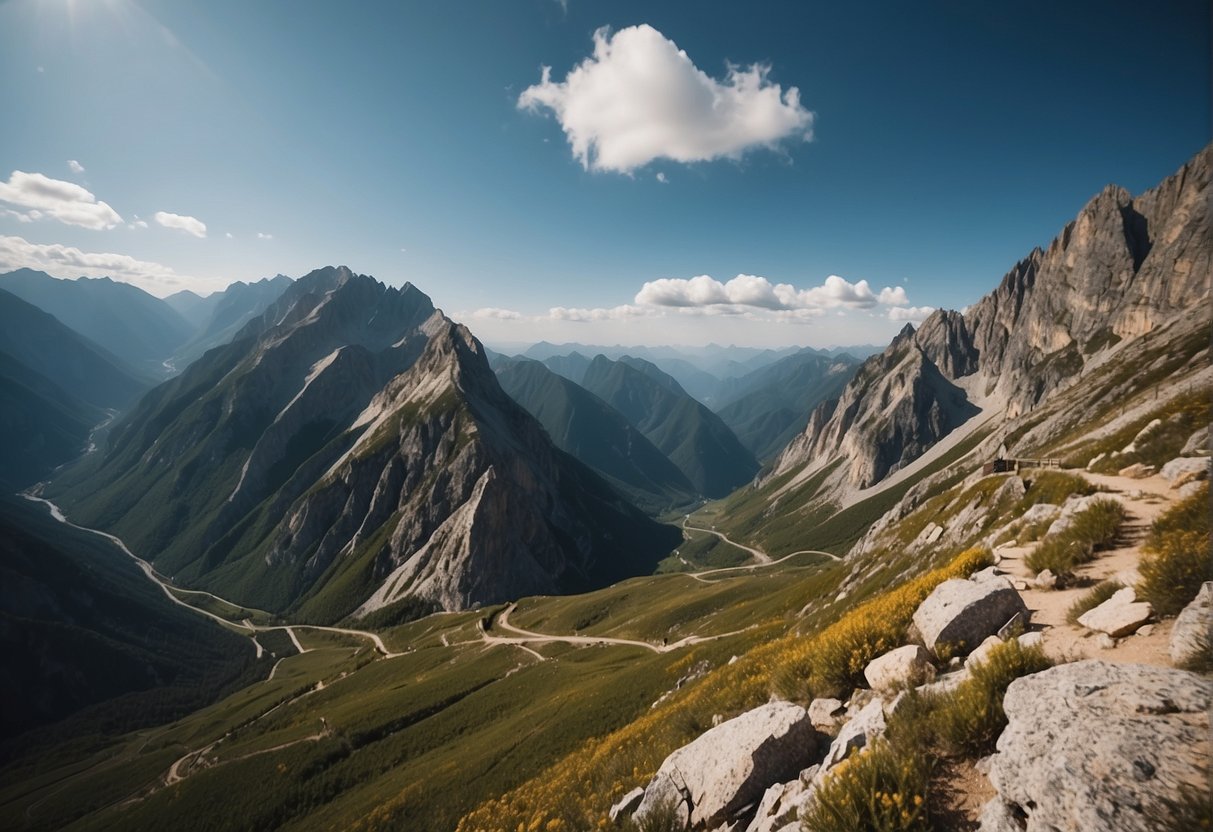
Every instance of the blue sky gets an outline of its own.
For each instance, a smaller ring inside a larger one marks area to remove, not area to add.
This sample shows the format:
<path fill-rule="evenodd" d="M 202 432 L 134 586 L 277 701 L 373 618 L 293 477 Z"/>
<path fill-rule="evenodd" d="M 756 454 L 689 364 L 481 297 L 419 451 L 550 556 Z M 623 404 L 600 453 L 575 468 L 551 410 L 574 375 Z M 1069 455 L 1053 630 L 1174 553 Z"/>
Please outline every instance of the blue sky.
<path fill-rule="evenodd" d="M 1113 180 L 1137 193 L 1175 170 L 1209 140 L 1209 15 L 1206 3 L 605 3 L 586 0 L 344 3 L 154 0 L 0 0 L 0 108 L 0 267 L 31 265 L 61 276 L 110 273 L 160 295 L 342 263 L 396 285 L 409 279 L 488 341 L 805 344 L 881 342 L 927 307 L 962 307 L 984 294 L 1033 245 L 1045 245 L 1096 191 Z"/>

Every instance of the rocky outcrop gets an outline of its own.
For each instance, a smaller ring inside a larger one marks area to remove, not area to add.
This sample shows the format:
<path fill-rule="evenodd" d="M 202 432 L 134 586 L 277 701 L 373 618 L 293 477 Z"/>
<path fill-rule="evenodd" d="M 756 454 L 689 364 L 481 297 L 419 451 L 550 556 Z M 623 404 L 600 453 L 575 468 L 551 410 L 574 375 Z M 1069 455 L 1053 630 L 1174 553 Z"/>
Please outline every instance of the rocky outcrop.
<path fill-rule="evenodd" d="M 987 396 L 1005 404 L 1005 417 L 1013 418 L 1032 409 L 1077 379 L 1090 360 L 1124 340 L 1144 335 L 1182 314 L 1193 314 L 1207 301 L 1213 256 L 1208 199 L 1213 150 L 1211 145 L 1154 189 L 1137 197 L 1110 185 L 1093 198 L 1047 248 L 1034 250 L 1006 274 L 996 289 L 963 312 L 936 311 L 916 330 L 907 326 L 882 353 L 867 359 L 837 400 L 817 407 L 806 429 L 775 461 L 772 476 L 841 458 L 846 462 L 842 479 L 851 486 L 870 486 L 912 461 L 978 412 L 975 402 Z"/>
<path fill-rule="evenodd" d="M 742 810 L 757 803 L 771 784 L 790 780 L 813 758 L 816 750 L 816 735 L 805 709 L 788 702 L 774 702 L 755 709 L 713 728 L 667 757 L 648 786 L 635 816 L 638 821 L 664 809 L 672 808 L 685 829 L 711 829 L 735 819 Z"/>
<path fill-rule="evenodd" d="M 1058 666 L 1011 682 L 1003 701 L 1009 724 L 998 741 L 989 776 L 998 793 L 997 804 L 983 811 L 982 832 L 1002 832 L 1013 827 L 1031 832 L 1071 829 L 1087 832 L 1151 832 L 1170 814 L 1165 801 L 1178 799 L 1182 787 L 1208 790 L 1209 707 L 1213 704 L 1213 682 L 1188 672 L 1147 666 L 1085 661 Z"/>
<path fill-rule="evenodd" d="M 848 720 L 831 743 L 827 752 L 821 762 L 817 780 L 822 779 L 828 771 L 839 764 L 852 752 L 866 747 L 876 738 L 883 734 L 886 728 L 885 713 L 885 703 L 881 698 L 877 697 L 872 699 Z"/>
<path fill-rule="evenodd" d="M 938 585 L 914 612 L 913 621 L 928 649 L 935 650 L 944 645 L 955 654 L 963 654 L 972 650 L 988 637 L 995 634 L 1018 614 L 1025 624 L 1030 614 L 1020 595 L 1006 578 L 997 576 L 978 581 L 958 579 L 947 580 Z"/>
<path fill-rule="evenodd" d="M 1196 457 L 1179 457 L 1166 463 L 1159 472 L 1160 476 L 1167 481 L 1172 483 L 1181 477 L 1187 477 L 1186 481 L 1191 481 L 1196 478 L 1207 478 L 1210 460 L 1206 458 Z"/>
<path fill-rule="evenodd" d="M 1194 600 L 1182 609 L 1176 620 L 1169 642 L 1169 651 L 1172 661 L 1178 664 L 1203 650 L 1209 650 L 1213 642 L 1213 582 L 1205 582 Z"/>
<path fill-rule="evenodd" d="M 808 713 L 811 723 L 819 732 L 834 735 L 845 721 L 845 707 L 843 702 L 834 698 L 817 698 L 812 701 L 808 708 Z"/>

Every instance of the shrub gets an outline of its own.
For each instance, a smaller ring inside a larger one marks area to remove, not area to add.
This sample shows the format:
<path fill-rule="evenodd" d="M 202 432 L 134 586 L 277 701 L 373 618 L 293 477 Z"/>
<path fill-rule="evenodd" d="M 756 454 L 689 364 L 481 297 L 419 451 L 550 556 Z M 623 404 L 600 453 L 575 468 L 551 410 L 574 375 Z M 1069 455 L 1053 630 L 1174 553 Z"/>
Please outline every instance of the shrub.
<path fill-rule="evenodd" d="M 943 699 L 931 720 L 941 752 L 948 755 L 975 758 L 994 752 L 994 744 L 1008 722 L 1002 704 L 1006 689 L 1014 679 L 1047 669 L 1052 663 L 1039 647 L 1025 647 L 1013 639 L 991 651 L 986 660 L 972 669 L 970 678 Z"/>
<path fill-rule="evenodd" d="M 926 832 L 932 828 L 927 816 L 926 797 L 930 771 L 929 763 L 910 754 L 903 753 L 886 742 L 878 739 L 871 747 L 851 756 L 836 767 L 825 781 L 801 819 L 805 828 L 820 832 L 857 832 L 862 829 L 877 832 L 909 832 L 915 830 Z"/>
<path fill-rule="evenodd" d="M 1116 537 L 1119 527 L 1125 516 L 1124 508 L 1118 501 L 1110 499 L 1096 499 L 1085 509 L 1074 516 L 1070 525 L 1060 532 L 1047 536 L 1025 559 L 1025 564 L 1036 573 L 1048 568 L 1060 576 L 1071 574 L 1076 567 L 1093 559 L 1097 550 L 1110 544 Z"/>
<path fill-rule="evenodd" d="M 1144 548 L 1147 555 L 1140 565 L 1141 580 L 1138 586 L 1139 596 L 1150 602 L 1158 615 L 1175 615 L 1196 596 L 1202 583 L 1210 578 L 1210 524 L 1208 512 L 1208 486 L 1207 482 L 1197 493 L 1175 505 L 1155 521 Z"/>
<path fill-rule="evenodd" d="M 1119 590 L 1123 588 L 1123 584 L 1114 580 L 1106 580 L 1099 583 L 1088 592 L 1081 596 L 1072 604 L 1067 613 L 1067 622 L 1073 625 L 1077 624 L 1079 618 L 1084 614 L 1109 599 Z"/>
<path fill-rule="evenodd" d="M 909 693 L 889 719 L 887 735 L 897 748 L 920 756 L 974 759 L 993 752 L 995 741 L 1007 723 L 1001 703 L 1007 687 L 1017 678 L 1047 669 L 1052 664 L 1039 647 L 1025 647 L 1013 638 L 990 652 L 985 661 L 973 667 L 970 677 L 953 690 L 942 694 Z"/>

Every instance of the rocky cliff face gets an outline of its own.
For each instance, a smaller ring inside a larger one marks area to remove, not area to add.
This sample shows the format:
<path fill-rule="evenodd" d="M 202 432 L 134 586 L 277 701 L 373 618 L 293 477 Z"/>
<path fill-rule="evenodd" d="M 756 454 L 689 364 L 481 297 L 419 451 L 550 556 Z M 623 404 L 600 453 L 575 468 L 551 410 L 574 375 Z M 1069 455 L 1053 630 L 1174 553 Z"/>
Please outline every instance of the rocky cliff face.
<path fill-rule="evenodd" d="M 1181 315 L 1206 315 L 1213 261 L 1209 208 L 1209 185 L 1213 159 L 1212 145 L 1155 188 L 1136 198 L 1120 187 L 1109 186 L 1095 196 L 1045 250 L 1036 249 L 1004 276 L 998 287 L 963 313 L 938 310 L 915 331 L 909 325 L 883 353 L 869 358 L 837 401 L 819 406 L 806 429 L 776 460 L 773 476 L 845 457 L 845 481 L 853 487 L 870 487 L 909 462 L 980 411 L 981 406 L 1013 419 L 1075 381 L 1087 363 L 1124 341 L 1142 336 Z"/>
<path fill-rule="evenodd" d="M 529 593 L 577 590 L 647 570 L 680 539 L 676 530 L 650 522 L 583 466 L 554 448 L 539 424 L 501 391 L 478 342 L 412 286 L 395 289 L 343 268 L 320 270 L 298 281 L 227 347 L 207 354 L 181 376 L 153 391 L 118 431 L 100 469 L 70 473 L 58 487 L 80 517 L 115 529 L 168 572 L 256 605 L 328 620 L 409 597 L 452 610 Z"/>

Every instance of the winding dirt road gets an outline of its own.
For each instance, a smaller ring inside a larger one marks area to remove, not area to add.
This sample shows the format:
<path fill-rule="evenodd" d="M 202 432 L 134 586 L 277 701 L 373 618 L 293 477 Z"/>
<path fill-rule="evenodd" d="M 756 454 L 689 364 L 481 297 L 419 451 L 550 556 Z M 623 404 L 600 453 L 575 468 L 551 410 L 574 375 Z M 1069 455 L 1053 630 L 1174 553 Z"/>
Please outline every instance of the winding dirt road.
<path fill-rule="evenodd" d="M 100 530 L 82 526 L 68 520 L 56 504 L 46 499 L 24 491 L 21 496 L 30 501 L 41 503 L 47 506 L 53 519 L 67 526 L 97 535 L 110 541 L 134 561 L 145 575 L 159 587 L 171 602 L 208 618 L 224 626 L 243 631 L 250 635 L 250 642 L 259 659 L 265 651 L 255 638 L 256 633 L 285 629 L 300 653 L 305 652 L 294 633 L 293 629 L 306 629 L 352 636 L 369 640 L 385 659 L 394 658 L 405 654 L 389 650 L 379 635 L 372 632 L 348 628 L 303 624 L 259 625 L 246 618 L 240 622 L 232 621 L 190 604 L 179 597 L 171 590 L 177 588 L 159 575 L 151 563 L 134 554 L 120 538 Z M 245 606 L 202 590 L 178 590 L 191 594 L 205 596 L 237 609 L 247 609 Z"/>
<path fill-rule="evenodd" d="M 819 550 L 809 549 L 800 550 L 789 554 L 777 559 L 773 559 L 763 551 L 740 543 L 731 539 L 724 534 L 713 529 L 689 526 L 689 515 L 684 515 L 683 528 L 688 531 L 696 531 L 713 535 L 726 543 L 749 553 L 759 562 L 755 564 L 749 564 L 732 567 L 725 567 L 686 573 L 691 577 L 702 582 L 707 582 L 704 577 L 725 572 L 748 571 L 780 564 L 793 557 L 804 554 L 814 554 L 829 558 L 837 562 L 841 562 L 842 558 L 835 554 Z"/>
<path fill-rule="evenodd" d="M 524 646 L 529 643 L 564 643 L 578 645 L 599 645 L 606 644 L 637 647 L 661 654 L 687 646 L 739 634 L 745 630 L 739 630 L 711 636 L 688 636 L 670 644 L 654 644 L 646 641 L 599 636 L 555 635 L 539 633 L 518 628 L 509 623 L 509 616 L 516 608 L 516 603 L 511 603 L 495 618 L 494 625 L 505 631 L 516 634 L 516 636 L 496 636 L 489 633 L 482 621 L 478 622 L 482 641 L 492 644 L 509 644 L 522 647 L 543 660 L 542 655 Z"/>

